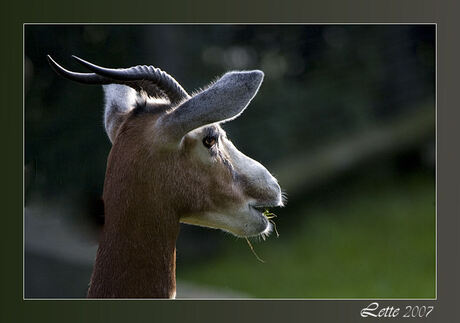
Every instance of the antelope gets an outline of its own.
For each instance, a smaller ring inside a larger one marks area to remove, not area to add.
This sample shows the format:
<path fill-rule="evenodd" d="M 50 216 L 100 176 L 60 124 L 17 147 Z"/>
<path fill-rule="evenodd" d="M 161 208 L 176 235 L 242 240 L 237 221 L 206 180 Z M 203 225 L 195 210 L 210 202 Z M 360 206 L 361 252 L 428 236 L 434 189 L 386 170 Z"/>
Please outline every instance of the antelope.
<path fill-rule="evenodd" d="M 176 298 L 176 243 L 181 223 L 220 229 L 239 237 L 268 236 L 273 227 L 262 211 L 266 207 L 283 206 L 284 197 L 277 181 L 264 166 L 240 152 L 227 137 L 220 124 L 236 118 L 243 112 L 257 92 L 265 76 L 260 70 L 228 72 L 199 93 L 189 95 L 173 77 L 158 68 L 143 65 L 122 69 L 113 69 L 101 67 L 74 56 L 75 60 L 88 69 L 91 73 L 77 73 L 63 68 L 48 55 L 48 62 L 57 74 L 78 83 L 102 85 L 105 95 L 104 126 L 112 145 L 107 162 L 103 193 L 105 223 L 102 232 L 87 295 L 91 298 Z"/>

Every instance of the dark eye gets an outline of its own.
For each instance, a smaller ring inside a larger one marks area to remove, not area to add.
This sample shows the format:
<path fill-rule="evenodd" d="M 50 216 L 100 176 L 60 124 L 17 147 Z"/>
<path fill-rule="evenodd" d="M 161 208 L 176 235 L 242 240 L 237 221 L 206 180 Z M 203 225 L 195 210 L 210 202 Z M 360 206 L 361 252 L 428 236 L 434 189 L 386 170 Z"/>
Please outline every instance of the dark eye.
<path fill-rule="evenodd" d="M 215 137 L 208 136 L 203 139 L 203 145 L 207 148 L 209 149 L 210 148 L 216 144 L 217 140 L 217 138 Z"/>

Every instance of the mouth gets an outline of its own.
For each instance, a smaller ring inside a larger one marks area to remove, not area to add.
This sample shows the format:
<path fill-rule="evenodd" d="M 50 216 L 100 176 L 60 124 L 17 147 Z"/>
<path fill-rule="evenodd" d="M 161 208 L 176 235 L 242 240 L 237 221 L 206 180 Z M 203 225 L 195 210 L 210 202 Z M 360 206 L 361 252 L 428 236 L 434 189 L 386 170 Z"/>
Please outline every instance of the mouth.
<path fill-rule="evenodd" d="M 268 210 L 269 206 L 259 206 L 249 205 L 249 208 L 252 214 L 257 217 L 260 221 L 262 225 L 261 226 L 261 231 L 254 235 L 255 236 L 261 236 L 265 241 L 265 238 L 269 236 L 273 230 L 273 221 L 270 219 L 275 215 L 269 211 Z"/>
<path fill-rule="evenodd" d="M 272 207 L 282 206 L 280 205 L 253 205 L 249 204 L 249 207 L 255 211 L 259 213 L 265 217 L 268 215 L 273 215 L 269 209 L 274 208 Z"/>
<path fill-rule="evenodd" d="M 268 210 L 269 206 L 261 206 L 249 205 L 249 207 L 259 214 L 264 215 Z"/>
<path fill-rule="evenodd" d="M 261 206 L 248 205 L 252 213 L 257 215 L 258 216 L 264 217 L 263 215 L 267 207 Z"/>

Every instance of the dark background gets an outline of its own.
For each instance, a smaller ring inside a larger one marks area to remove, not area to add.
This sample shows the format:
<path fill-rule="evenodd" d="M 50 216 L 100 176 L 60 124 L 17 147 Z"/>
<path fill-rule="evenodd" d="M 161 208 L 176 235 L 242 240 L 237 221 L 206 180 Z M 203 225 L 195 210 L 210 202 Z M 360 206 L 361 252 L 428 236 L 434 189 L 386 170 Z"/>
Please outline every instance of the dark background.
<path fill-rule="evenodd" d="M 84 297 L 97 240 L 98 220 L 97 198 L 101 195 L 106 158 L 111 147 L 102 127 L 102 92 L 100 88 L 84 86 L 59 78 L 47 65 L 45 57 L 48 53 L 68 68 L 81 70 L 69 57 L 74 54 L 103 66 L 120 67 L 141 64 L 152 64 L 170 73 L 190 92 L 201 87 L 229 69 L 261 69 L 267 75 L 259 93 L 242 117 L 224 126 L 229 136 L 240 150 L 263 163 L 276 175 L 289 197 L 288 207 L 275 211 L 280 238 L 253 244 L 266 264 L 258 263 L 243 241 L 218 232 L 183 225 L 178 245 L 178 297 L 183 283 L 184 297 L 276 297 L 328 298 L 355 297 L 430 298 L 435 296 L 435 25 L 361 25 L 298 25 L 282 26 L 244 25 L 62 26 L 29 26 L 25 26 L 25 297 Z"/>

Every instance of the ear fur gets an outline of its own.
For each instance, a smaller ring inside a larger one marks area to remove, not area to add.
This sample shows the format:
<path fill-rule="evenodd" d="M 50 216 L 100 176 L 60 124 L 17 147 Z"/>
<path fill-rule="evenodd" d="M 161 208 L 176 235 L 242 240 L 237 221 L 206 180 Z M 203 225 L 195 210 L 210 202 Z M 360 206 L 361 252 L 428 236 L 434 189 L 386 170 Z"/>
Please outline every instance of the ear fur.
<path fill-rule="evenodd" d="M 112 84 L 102 86 L 103 87 L 105 99 L 104 118 L 104 124 L 106 132 L 111 142 L 113 143 L 117 134 L 119 128 L 129 112 L 135 107 L 137 95 L 136 91 L 130 87 L 124 85 Z"/>
<path fill-rule="evenodd" d="M 167 137 L 175 141 L 178 141 L 186 134 L 192 130 L 208 124 L 229 121 L 239 116 L 249 104 L 252 99 L 256 94 L 263 80 L 264 75 L 262 71 L 256 70 L 252 71 L 230 72 L 225 74 L 218 80 L 203 91 L 197 94 L 176 108 L 159 119 L 158 124 L 160 128 Z"/>

